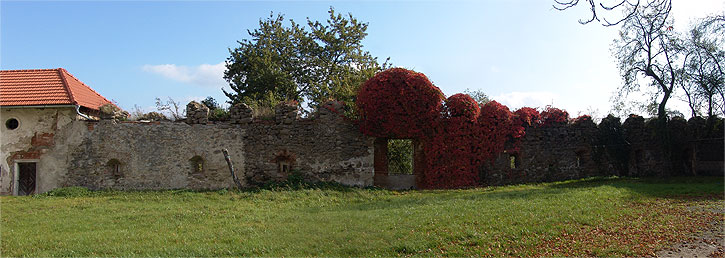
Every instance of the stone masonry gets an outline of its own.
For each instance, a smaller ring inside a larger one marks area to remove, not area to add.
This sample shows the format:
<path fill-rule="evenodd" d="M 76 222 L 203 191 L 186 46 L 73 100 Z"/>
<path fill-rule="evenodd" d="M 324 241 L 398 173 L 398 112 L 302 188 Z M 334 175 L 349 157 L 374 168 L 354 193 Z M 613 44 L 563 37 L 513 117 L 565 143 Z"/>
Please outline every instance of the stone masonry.
<path fill-rule="evenodd" d="M 195 101 L 187 105 L 187 118 L 185 122 L 158 121 L 150 122 L 129 122 L 115 120 L 116 115 L 100 121 L 59 120 L 60 112 L 72 114 L 73 110 L 39 110 L 48 114 L 36 123 L 30 118 L 23 126 L 37 128 L 34 135 L 13 135 L 14 131 L 4 131 L 3 137 L 14 137 L 22 141 L 3 143 L 6 165 L 21 160 L 38 162 L 38 193 L 65 186 L 82 186 L 94 189 L 146 190 L 151 189 L 215 189 L 235 187 L 221 149 L 227 149 L 243 186 L 248 187 L 285 179 L 294 172 L 311 181 L 335 182 L 353 186 L 376 186 L 408 189 L 425 169 L 421 142 L 415 141 L 413 178 L 400 179 L 387 173 L 387 139 L 369 137 L 362 134 L 355 123 L 342 117 L 343 104 L 334 101 L 325 103 L 317 111 L 302 119 L 296 103 L 282 103 L 275 107 L 275 117 L 253 118 L 253 110 L 243 103 L 230 107 L 230 121 L 208 121 L 209 109 Z M 619 142 L 605 143 L 602 138 L 606 130 L 588 120 L 567 124 L 527 128 L 515 151 L 499 154 L 497 159 L 480 168 L 481 185 L 499 185 L 574 179 L 587 177 L 616 175 L 625 176 L 723 175 L 723 121 L 694 118 L 688 121 L 673 119 L 669 125 L 677 142 L 672 148 L 671 160 L 665 160 L 662 146 L 652 129 L 653 123 L 637 116 L 631 116 L 622 123 L 616 122 L 615 134 Z M 12 194 L 13 167 L 4 165 L 0 169 L 0 193 Z M 29 110 L 7 110 L 1 115 L 23 118 Z"/>
<path fill-rule="evenodd" d="M 724 130 L 722 120 L 717 128 L 710 130 L 710 135 L 705 135 L 703 118 L 693 118 L 688 121 L 674 119 L 669 122 L 670 130 L 677 143 L 671 147 L 672 158 L 667 160 L 663 152 L 664 145 L 658 139 L 654 130 L 654 120 L 646 121 L 640 116 L 629 116 L 621 126 L 623 141 L 617 144 L 606 144 L 602 142 L 602 129 L 591 121 L 547 127 L 533 128 L 526 128 L 526 133 L 519 143 L 519 151 L 515 153 L 501 153 L 495 161 L 481 168 L 482 185 L 498 185 L 567 180 L 596 176 L 612 176 L 661 177 L 680 175 L 707 175 L 722 176 L 725 168 L 723 157 L 724 142 L 722 136 Z"/>
<path fill-rule="evenodd" d="M 195 101 L 191 101 L 193 102 L 188 103 L 186 107 L 186 113 L 187 117 L 186 120 L 188 124 L 204 124 L 208 123 L 209 108 L 202 104 Z"/>
<path fill-rule="evenodd" d="M 337 182 L 354 186 L 372 186 L 373 171 L 372 138 L 362 135 L 354 124 L 326 109 L 307 118 L 300 118 L 296 105 L 283 104 L 276 106 L 276 115 L 273 120 L 252 120 L 250 109 L 244 104 L 231 107 L 231 122 L 211 123 L 207 119 L 208 109 L 200 104 L 193 102 L 187 105 L 187 123 L 169 122 L 119 122 L 112 120 L 103 120 L 99 122 L 76 122 L 92 124 L 80 143 L 69 155 L 68 171 L 61 186 L 83 186 L 93 189 L 209 189 L 230 188 L 235 186 L 221 150 L 228 149 L 237 174 L 244 186 L 251 186 L 284 179 L 292 173 L 300 173 L 309 180 Z"/>

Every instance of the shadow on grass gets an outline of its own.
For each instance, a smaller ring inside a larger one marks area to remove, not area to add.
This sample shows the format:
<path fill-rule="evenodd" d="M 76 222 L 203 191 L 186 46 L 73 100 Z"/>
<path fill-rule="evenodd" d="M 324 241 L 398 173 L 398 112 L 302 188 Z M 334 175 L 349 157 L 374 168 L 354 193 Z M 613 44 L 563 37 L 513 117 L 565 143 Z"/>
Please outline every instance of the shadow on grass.
<path fill-rule="evenodd" d="M 720 196 L 721 200 L 724 191 L 723 186 L 723 177 L 676 177 L 663 179 L 657 178 L 629 178 L 607 177 L 590 178 L 549 183 L 526 184 L 513 186 L 500 186 L 461 190 L 432 190 L 416 191 L 425 194 L 401 198 L 390 198 L 382 200 L 378 200 L 347 206 L 346 209 L 357 210 L 404 209 L 427 205 L 431 205 L 460 200 L 478 200 L 482 199 L 497 200 L 505 199 L 513 201 L 518 200 L 540 198 L 544 195 L 548 198 L 561 198 L 561 195 L 571 194 L 572 192 L 606 186 L 625 189 L 630 192 L 632 198 L 650 197 L 687 200 L 705 196 L 709 198 Z"/>
<path fill-rule="evenodd" d="M 590 187 L 607 186 L 626 189 L 641 196 L 648 197 L 654 197 L 676 199 L 688 199 L 694 196 L 721 194 L 725 191 L 724 177 L 720 176 L 693 176 L 691 177 L 648 178 L 630 178 L 626 177 L 620 178 L 615 177 L 603 178 L 592 178 L 552 183 L 550 187 L 555 188 L 573 189 Z"/>
<path fill-rule="evenodd" d="M 59 188 L 35 197 L 76 197 L 109 196 L 151 193 L 162 193 L 192 197 L 199 193 L 215 193 L 223 195 L 229 192 L 238 193 L 253 194 L 264 191 L 279 192 L 286 192 L 312 189 L 325 191 L 350 192 L 365 190 L 374 192 L 381 191 L 383 197 L 348 207 L 354 209 L 361 210 L 384 209 L 394 207 L 404 208 L 458 200 L 494 199 L 508 199 L 512 200 L 534 198 L 545 196 L 555 198 L 560 195 L 568 194 L 574 191 L 605 186 L 625 189 L 632 193 L 634 197 L 650 197 L 680 199 L 690 199 L 696 196 L 715 195 L 722 195 L 724 191 L 723 177 L 711 177 L 704 177 L 638 178 L 599 177 L 548 183 L 537 183 L 509 186 L 497 186 L 471 189 L 449 190 L 430 190 L 395 192 L 377 188 L 363 188 L 348 187 L 335 183 L 310 183 L 299 180 L 290 180 L 249 189 L 193 190 L 180 189 L 176 190 L 158 190 L 128 191 L 108 190 L 92 191 L 82 187 L 75 187 Z M 402 194 L 402 198 L 392 198 L 396 193 Z"/>

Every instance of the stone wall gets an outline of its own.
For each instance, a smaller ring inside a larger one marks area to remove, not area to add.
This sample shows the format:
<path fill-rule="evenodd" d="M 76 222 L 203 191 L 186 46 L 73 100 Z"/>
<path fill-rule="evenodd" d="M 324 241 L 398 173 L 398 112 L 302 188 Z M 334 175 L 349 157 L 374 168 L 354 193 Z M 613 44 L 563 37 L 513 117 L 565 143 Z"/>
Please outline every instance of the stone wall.
<path fill-rule="evenodd" d="M 80 121 L 72 108 L 44 109 L 3 109 L 0 115 L 2 122 L 13 117 L 21 121 L 18 129 L 2 128 L 2 161 L 0 165 L 0 194 L 13 194 L 16 162 L 37 162 L 37 194 L 64 186 L 82 186 L 94 189 L 214 189 L 235 187 L 222 151 L 227 148 L 243 186 L 252 186 L 285 179 L 292 173 L 299 173 L 308 180 L 334 182 L 355 186 L 379 186 L 406 189 L 420 178 L 389 176 L 387 172 L 387 140 L 364 136 L 355 124 L 336 113 L 343 108 L 339 102 L 327 102 L 316 113 L 302 119 L 296 103 L 282 103 L 276 107 L 274 117 L 252 118 L 252 109 L 242 104 L 230 108 L 230 122 L 209 121 L 207 108 L 197 103 L 187 105 L 189 118 L 184 122 L 122 122 L 114 120 Z M 670 159 L 665 158 L 664 146 L 653 129 L 654 123 L 633 115 L 622 124 L 617 119 L 613 130 L 587 121 L 564 125 L 526 128 L 526 134 L 518 143 L 517 151 L 499 154 L 496 160 L 481 167 L 481 185 L 498 185 L 573 179 L 594 176 L 620 175 L 624 176 L 723 175 L 723 121 L 694 118 L 689 121 L 673 119 L 669 124 L 673 140 Z M 422 143 L 415 141 L 414 177 L 420 176 L 424 168 Z M 607 130 L 613 131 L 616 139 L 605 139 Z"/>
<path fill-rule="evenodd" d="M 483 166 L 481 175 L 484 184 L 489 185 L 517 184 L 521 183 L 565 180 L 599 175 L 598 165 L 594 161 L 592 156 L 597 134 L 597 127 L 592 122 L 578 125 L 555 125 L 539 128 L 526 128 L 526 135 L 518 142 L 519 151 L 511 153 L 500 153 L 494 163 Z"/>
<path fill-rule="evenodd" d="M 82 186 L 94 189 L 180 189 L 211 189 L 233 187 L 234 185 L 221 150 L 225 148 L 229 150 L 230 156 L 242 174 L 245 162 L 244 149 L 244 141 L 245 131 L 239 126 L 229 125 L 211 125 L 168 122 L 116 122 L 112 120 L 103 120 L 99 122 L 80 122 L 89 124 L 91 129 L 86 132 L 81 143 L 69 153 L 68 171 L 63 181 L 63 186 Z"/>
<path fill-rule="evenodd" d="M 481 170 L 482 185 L 498 185 L 567 180 L 595 176 L 636 176 L 661 177 L 681 175 L 711 175 L 722 176 L 725 172 L 725 163 L 723 155 L 724 146 L 722 120 L 711 122 L 710 126 L 711 130 L 707 130 L 701 118 L 694 118 L 689 121 L 682 119 L 674 119 L 668 123 L 672 141 L 671 145 L 667 146 L 657 136 L 653 119 L 648 121 L 638 116 L 631 116 L 622 123 L 619 133 L 623 141 L 619 142 L 611 142 L 604 138 L 603 128 L 590 121 L 564 125 L 556 125 L 548 127 L 526 128 L 526 133 L 519 143 L 519 151 L 512 153 L 502 153 L 491 163 L 484 166 Z M 671 148 L 671 158 L 666 158 L 663 149 L 667 147 Z"/>
<path fill-rule="evenodd" d="M 299 118 L 297 106 L 284 104 L 277 106 L 275 118 L 253 120 L 249 108 L 244 105 L 233 106 L 230 122 L 209 122 L 207 116 L 209 110 L 192 103 L 187 106 L 187 123 L 173 122 L 120 122 L 105 120 L 97 123 L 89 122 L 91 130 L 85 136 L 82 143 L 70 154 L 68 173 L 65 177 L 63 186 L 84 186 L 93 189 L 111 188 L 116 189 L 214 189 L 235 187 L 221 149 L 228 149 L 237 174 L 244 186 L 258 185 L 271 181 L 285 180 L 291 173 L 299 172 L 311 181 L 329 181 L 356 186 L 372 186 L 373 171 L 372 138 L 362 135 L 353 123 L 326 109 L 307 118 Z"/>

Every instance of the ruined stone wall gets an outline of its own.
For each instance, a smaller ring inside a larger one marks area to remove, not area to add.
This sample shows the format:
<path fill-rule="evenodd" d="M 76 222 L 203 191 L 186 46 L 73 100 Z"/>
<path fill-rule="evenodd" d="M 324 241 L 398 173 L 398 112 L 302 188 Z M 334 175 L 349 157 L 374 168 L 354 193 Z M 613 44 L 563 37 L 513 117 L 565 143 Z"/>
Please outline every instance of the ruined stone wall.
<path fill-rule="evenodd" d="M 354 186 L 372 186 L 376 175 L 383 186 L 399 186 L 403 179 L 388 178 L 386 161 L 384 148 L 375 149 L 376 144 L 387 147 L 386 140 L 364 136 L 354 123 L 346 120 L 337 112 L 342 109 L 341 103 L 329 102 L 308 117 L 302 119 L 295 103 L 284 103 L 277 106 L 273 117 L 253 118 L 251 109 L 242 103 L 230 109 L 230 122 L 209 121 L 207 108 L 191 102 L 187 107 L 191 118 L 183 122 L 122 122 L 114 120 L 80 121 L 72 108 L 61 109 L 1 109 L 0 122 L 14 117 L 20 121 L 20 126 L 14 130 L 2 127 L 2 161 L 0 165 L 0 194 L 13 194 L 15 163 L 19 161 L 37 162 L 37 194 L 64 186 L 83 186 L 93 189 L 118 189 L 135 190 L 158 189 L 214 189 L 235 187 L 222 152 L 227 149 L 243 186 L 252 186 L 285 179 L 293 173 L 299 173 L 308 180 L 336 182 Z M 664 158 L 663 143 L 659 141 L 651 123 L 633 115 L 620 125 L 617 119 L 616 133 L 622 142 L 612 144 L 603 140 L 604 129 L 590 121 L 569 124 L 527 128 L 515 151 L 499 154 L 497 159 L 481 168 L 481 185 L 497 185 L 564 180 L 596 176 L 620 175 L 625 176 L 660 176 L 702 174 L 723 175 L 723 124 L 721 120 L 674 120 L 669 124 L 673 137 L 671 159 Z M 416 151 L 415 175 L 420 175 L 423 151 Z"/>
<path fill-rule="evenodd" d="M 189 113 L 195 116 L 185 122 L 120 122 L 105 120 L 97 123 L 87 122 L 90 128 L 79 145 L 69 154 L 68 171 L 63 180 L 63 186 L 84 186 L 93 189 L 177 189 L 214 189 L 235 187 L 221 149 L 228 149 L 237 174 L 245 187 L 286 179 L 290 174 L 298 172 L 311 181 L 329 181 L 356 186 L 372 186 L 373 168 L 372 139 L 361 134 L 355 125 L 329 110 L 314 114 L 310 118 L 300 119 L 296 106 L 280 105 L 274 118 L 251 120 L 251 113 L 246 106 L 233 106 L 233 122 L 209 122 L 202 114 L 208 113 L 192 102 L 188 108 L 202 111 Z M 241 119 L 241 115 L 250 115 L 249 119 Z"/>
<path fill-rule="evenodd" d="M 656 135 L 655 120 L 646 121 L 640 116 L 631 116 L 622 123 L 620 133 L 623 140 L 621 143 L 611 143 L 603 139 L 603 129 L 590 121 L 564 125 L 557 125 L 546 127 L 526 128 L 526 134 L 518 143 L 518 152 L 502 153 L 491 163 L 484 165 L 481 170 L 482 185 L 498 185 L 556 181 L 597 176 L 634 176 L 661 177 L 681 175 L 723 175 L 725 164 L 723 153 L 724 146 L 722 120 L 711 122 L 714 128 L 705 133 L 704 119 L 694 118 L 688 122 L 683 119 L 674 119 L 668 123 L 671 134 L 671 157 L 667 159 L 664 151 L 665 143 Z"/>
<path fill-rule="evenodd" d="M 341 110 L 342 106 L 335 102 L 329 102 L 308 118 L 300 119 L 298 109 L 295 103 L 282 103 L 276 107 L 274 119 L 259 119 L 254 122 L 251 118 L 251 111 L 247 106 L 242 104 L 232 107 L 231 121 L 242 124 L 246 131 L 245 144 L 246 161 L 245 165 L 247 181 L 251 184 L 258 184 L 271 181 L 283 180 L 292 173 L 302 173 L 306 179 L 313 181 L 330 181 L 355 186 L 370 186 L 373 182 L 373 138 L 365 136 L 360 132 L 355 124 L 346 120 L 333 110 Z"/>
<path fill-rule="evenodd" d="M 600 175 L 601 171 L 597 169 L 598 165 L 593 157 L 597 134 L 596 125 L 591 122 L 579 125 L 554 125 L 547 127 L 534 128 L 532 127 L 526 128 L 526 135 L 518 142 L 518 151 L 499 154 L 494 163 L 485 165 L 482 169 L 482 177 L 484 184 L 489 185 L 518 184 L 532 182 L 543 182 L 573 179 Z"/>
<path fill-rule="evenodd" d="M 238 126 L 228 125 L 209 125 L 168 122 L 116 122 L 109 119 L 98 122 L 86 122 L 88 130 L 85 134 L 81 143 L 69 152 L 68 172 L 64 177 L 63 186 L 82 186 L 94 189 L 133 189 L 137 190 L 148 189 L 214 189 L 234 186 L 221 149 L 226 148 L 235 164 L 243 173 L 244 161 L 244 130 Z"/>

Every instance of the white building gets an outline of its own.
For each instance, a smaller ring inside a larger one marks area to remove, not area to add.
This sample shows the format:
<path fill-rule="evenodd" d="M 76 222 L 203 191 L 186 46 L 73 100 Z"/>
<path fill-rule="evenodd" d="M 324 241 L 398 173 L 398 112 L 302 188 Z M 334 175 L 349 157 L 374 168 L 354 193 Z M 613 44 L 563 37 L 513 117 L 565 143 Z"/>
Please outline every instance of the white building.
<path fill-rule="evenodd" d="M 92 119 L 98 116 L 100 106 L 111 102 L 96 92 L 62 68 L 57 69 L 13 70 L 0 71 L 0 125 L 0 194 L 25 195 L 44 192 L 57 187 L 60 179 L 54 165 L 63 157 L 52 158 L 53 153 L 63 153 L 62 146 L 56 146 L 55 142 L 56 134 L 65 126 L 69 125 L 71 121 L 81 119 Z"/>

